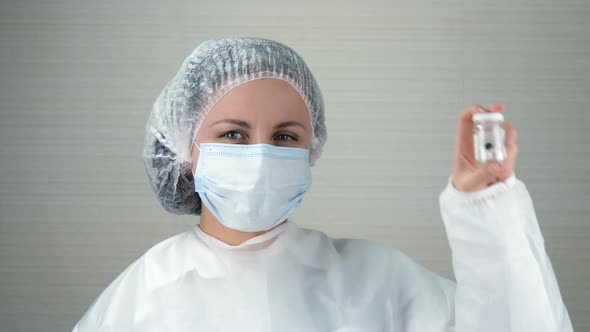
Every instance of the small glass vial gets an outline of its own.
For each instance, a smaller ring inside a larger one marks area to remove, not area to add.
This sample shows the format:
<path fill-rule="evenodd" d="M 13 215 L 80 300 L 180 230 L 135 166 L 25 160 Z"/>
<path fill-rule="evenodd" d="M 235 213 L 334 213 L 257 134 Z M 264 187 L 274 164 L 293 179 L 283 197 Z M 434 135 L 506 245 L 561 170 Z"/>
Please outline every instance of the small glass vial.
<path fill-rule="evenodd" d="M 472 117 L 473 123 L 473 133 L 474 153 L 475 159 L 479 165 L 495 161 L 501 163 L 506 160 L 507 156 L 505 144 L 505 139 L 504 118 L 502 113 L 492 112 L 484 112 L 480 113 L 474 113 Z"/>

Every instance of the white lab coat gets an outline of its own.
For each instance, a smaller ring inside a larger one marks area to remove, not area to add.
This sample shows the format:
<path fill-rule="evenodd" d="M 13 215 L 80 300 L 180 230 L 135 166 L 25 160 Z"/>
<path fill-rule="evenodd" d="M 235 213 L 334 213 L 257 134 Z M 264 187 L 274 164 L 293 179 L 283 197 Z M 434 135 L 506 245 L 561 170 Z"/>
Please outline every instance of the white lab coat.
<path fill-rule="evenodd" d="M 298 332 L 306 331 L 339 332 L 399 331 L 408 332 L 444 332 L 504 331 L 565 332 L 573 330 L 545 249 L 530 196 L 524 184 L 513 176 L 478 192 L 460 192 L 451 185 L 452 176 L 439 197 L 440 210 L 452 251 L 453 267 L 457 283 L 432 273 L 399 251 L 366 240 L 334 239 L 321 232 L 300 227 L 291 221 L 237 246 L 230 246 L 206 234 L 197 226 L 157 244 L 134 262 L 103 291 L 74 328 L 72 332 L 109 331 L 146 331 L 169 332 L 199 331 Z"/>

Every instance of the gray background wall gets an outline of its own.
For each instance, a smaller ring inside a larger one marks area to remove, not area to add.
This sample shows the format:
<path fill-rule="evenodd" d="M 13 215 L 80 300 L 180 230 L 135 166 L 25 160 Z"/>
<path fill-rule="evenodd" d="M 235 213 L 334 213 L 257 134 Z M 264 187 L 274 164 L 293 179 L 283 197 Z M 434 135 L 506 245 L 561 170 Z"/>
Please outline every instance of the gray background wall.
<path fill-rule="evenodd" d="M 589 242 L 590 188 L 589 129 L 590 61 L 590 1 L 484 1 L 462 0 L 438 1 L 302 1 L 292 2 L 231 0 L 218 2 L 94 1 L 1 1 L 0 19 L 0 331 L 69 331 L 100 292 L 129 264 L 156 243 L 197 223 L 197 217 L 169 215 L 161 208 L 147 182 L 141 158 L 145 120 L 158 93 L 178 69 L 183 59 L 204 39 L 234 35 L 260 36 L 283 41 L 301 54 L 317 77 L 326 99 L 329 137 L 325 152 L 314 171 L 314 186 L 294 219 L 303 226 L 322 230 L 333 236 L 367 238 L 395 246 L 438 273 L 452 278 L 450 252 L 436 201 L 451 171 L 456 117 L 469 104 L 505 103 L 506 117 L 519 131 L 519 156 L 516 173 L 530 191 L 563 296 L 577 331 L 590 331 Z"/>

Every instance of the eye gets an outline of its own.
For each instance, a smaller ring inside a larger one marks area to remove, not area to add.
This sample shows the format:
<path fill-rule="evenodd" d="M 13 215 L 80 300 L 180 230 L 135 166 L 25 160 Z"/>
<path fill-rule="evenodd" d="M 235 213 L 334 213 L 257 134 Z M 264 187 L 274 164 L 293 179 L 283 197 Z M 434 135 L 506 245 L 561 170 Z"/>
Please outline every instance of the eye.
<path fill-rule="evenodd" d="M 290 135 L 286 134 L 280 134 L 275 137 L 275 139 L 279 141 L 296 141 L 298 140 L 294 137 Z"/>
<path fill-rule="evenodd" d="M 227 138 L 232 140 L 241 139 L 243 138 L 243 136 L 240 132 L 236 131 L 229 131 L 220 136 L 220 138 Z"/>

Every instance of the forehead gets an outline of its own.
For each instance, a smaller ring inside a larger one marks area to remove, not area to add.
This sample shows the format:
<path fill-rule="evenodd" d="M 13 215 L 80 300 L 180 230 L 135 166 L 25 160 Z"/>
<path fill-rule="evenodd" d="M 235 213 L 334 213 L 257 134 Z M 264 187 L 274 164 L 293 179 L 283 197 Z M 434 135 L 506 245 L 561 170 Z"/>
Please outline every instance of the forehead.
<path fill-rule="evenodd" d="M 205 118 L 204 123 L 208 123 L 225 118 L 236 118 L 255 121 L 262 120 L 275 121 L 297 120 L 306 124 L 310 122 L 310 115 L 303 99 L 294 87 L 284 80 L 271 78 L 261 78 L 238 85 L 225 94 L 210 111 Z"/>

